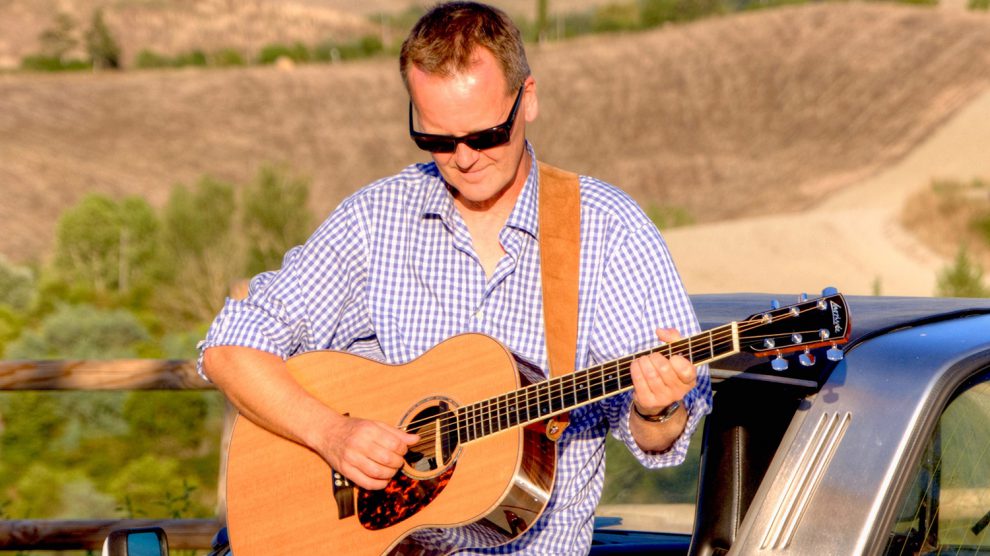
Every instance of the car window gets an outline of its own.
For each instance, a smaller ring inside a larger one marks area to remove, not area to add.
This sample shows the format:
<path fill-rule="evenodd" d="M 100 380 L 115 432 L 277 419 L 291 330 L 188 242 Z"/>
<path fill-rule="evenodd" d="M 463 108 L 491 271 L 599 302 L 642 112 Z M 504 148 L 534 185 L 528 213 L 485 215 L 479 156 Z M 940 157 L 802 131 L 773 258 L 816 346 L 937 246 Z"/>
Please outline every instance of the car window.
<path fill-rule="evenodd" d="M 945 409 L 933 434 L 927 444 L 911 485 L 902 504 L 885 553 L 889 556 L 905 554 L 990 554 L 990 372 L 983 372 L 979 379 L 969 382 Z"/>
<path fill-rule="evenodd" d="M 600 520 L 600 525 L 628 530 L 676 533 L 690 533 L 693 528 L 695 507 L 699 478 L 700 455 L 704 425 L 704 419 L 693 436 L 686 459 L 681 465 L 655 470 L 646 469 L 631 455 L 626 446 L 609 435 L 606 444 L 606 474 L 602 497 L 596 515 L 606 519 Z"/>

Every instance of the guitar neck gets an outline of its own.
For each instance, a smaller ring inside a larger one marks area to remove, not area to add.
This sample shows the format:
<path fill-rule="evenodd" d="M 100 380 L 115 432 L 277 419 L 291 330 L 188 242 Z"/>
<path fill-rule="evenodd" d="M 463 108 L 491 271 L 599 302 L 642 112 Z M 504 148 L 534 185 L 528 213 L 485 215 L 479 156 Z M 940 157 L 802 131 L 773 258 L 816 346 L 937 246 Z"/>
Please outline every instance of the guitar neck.
<path fill-rule="evenodd" d="M 465 443 L 518 426 L 524 426 L 634 388 L 629 367 L 636 358 L 659 352 L 668 357 L 681 355 L 696 365 L 709 363 L 740 352 L 737 322 L 733 322 L 699 334 L 586 369 L 529 385 L 516 391 L 461 407 L 455 410 L 452 419 L 443 419 L 441 426 L 447 429 L 439 432 L 444 436 L 456 434 L 459 443 Z"/>

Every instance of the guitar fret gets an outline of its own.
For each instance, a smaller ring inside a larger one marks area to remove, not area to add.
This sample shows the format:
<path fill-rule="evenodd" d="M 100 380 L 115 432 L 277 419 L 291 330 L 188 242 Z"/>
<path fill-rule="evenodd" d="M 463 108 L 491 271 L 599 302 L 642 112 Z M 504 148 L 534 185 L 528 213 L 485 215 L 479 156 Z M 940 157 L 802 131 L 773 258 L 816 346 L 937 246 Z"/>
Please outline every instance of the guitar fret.
<path fill-rule="evenodd" d="M 576 405 L 575 387 L 577 379 L 574 372 L 571 374 L 566 376 L 565 380 L 561 382 L 562 396 L 563 407 L 572 407 Z"/>
<path fill-rule="evenodd" d="M 586 399 L 588 379 L 588 375 L 587 372 L 582 372 L 579 377 L 576 373 L 573 383 L 573 399 L 575 405 L 583 403 Z"/>
<path fill-rule="evenodd" d="M 491 400 L 486 400 L 483 404 L 483 409 L 481 423 L 482 421 L 482 435 L 485 436 L 490 435 L 492 432 L 491 424 L 492 426 L 491 415 Z"/>
<path fill-rule="evenodd" d="M 498 408 L 498 413 L 497 430 L 500 432 L 511 427 L 509 410 L 510 406 L 509 400 L 509 396 L 504 394 L 499 397 Z"/>
<path fill-rule="evenodd" d="M 473 424 L 473 430 L 475 439 L 483 437 L 483 424 L 481 418 L 481 408 L 480 404 L 475 404 L 472 414 Z"/>

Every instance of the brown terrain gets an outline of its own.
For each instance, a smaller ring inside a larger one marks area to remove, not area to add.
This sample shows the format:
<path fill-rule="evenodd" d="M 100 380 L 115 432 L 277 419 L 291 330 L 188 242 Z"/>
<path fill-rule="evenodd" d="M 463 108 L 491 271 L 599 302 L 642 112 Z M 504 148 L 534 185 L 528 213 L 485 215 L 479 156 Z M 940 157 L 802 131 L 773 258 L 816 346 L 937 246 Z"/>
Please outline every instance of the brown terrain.
<path fill-rule="evenodd" d="M 962 11 L 845 3 L 821 4 L 749 13 L 636 34 L 601 36 L 531 47 L 531 60 L 539 87 L 541 113 L 530 134 L 541 159 L 618 184 L 644 205 L 678 206 L 700 224 L 666 234 L 690 290 L 817 288 L 806 275 L 779 284 L 759 282 L 775 266 L 793 271 L 817 263 L 795 263 L 786 257 L 795 251 L 836 250 L 840 240 L 860 248 L 868 242 L 815 229 L 802 215 L 840 201 L 854 207 L 863 199 L 883 198 L 885 185 L 877 180 L 927 144 L 990 89 L 990 16 Z M 160 206 L 174 183 L 190 184 L 205 174 L 245 184 L 264 163 L 281 163 L 312 180 L 312 208 L 321 215 L 361 185 L 423 157 L 405 136 L 406 99 L 392 58 L 357 63 L 276 68 L 194 69 L 46 75 L 0 73 L 0 252 L 13 260 L 43 259 L 50 248 L 57 216 L 87 192 L 143 196 Z M 930 275 L 942 259 L 902 235 L 898 223 L 864 233 L 880 233 L 886 239 L 874 249 L 898 251 Z M 930 282 L 900 289 L 874 269 L 861 267 L 875 257 L 857 255 L 838 261 L 866 278 L 849 288 L 857 294 L 879 283 L 883 293 L 930 294 Z M 941 175 L 937 167 L 911 178 L 914 189 L 936 176 L 970 180 L 980 164 Z M 289 11 L 308 6 L 328 18 L 344 0 L 284 4 Z M 795 239 L 779 251 L 760 250 L 767 232 Z M 756 221 L 749 234 L 722 226 Z M 877 214 L 844 214 L 864 226 Z M 267 2 L 228 3 L 273 10 Z M 869 187 L 872 196 L 850 194 L 854 186 Z M 832 218 L 830 225 L 849 230 L 857 228 Z M 123 21 L 123 15 L 107 12 L 108 23 Z M 779 216 L 794 217 L 788 222 L 761 222 Z M 159 27 L 140 36 L 169 35 Z M 8 19 L 0 2 L 0 22 Z"/>

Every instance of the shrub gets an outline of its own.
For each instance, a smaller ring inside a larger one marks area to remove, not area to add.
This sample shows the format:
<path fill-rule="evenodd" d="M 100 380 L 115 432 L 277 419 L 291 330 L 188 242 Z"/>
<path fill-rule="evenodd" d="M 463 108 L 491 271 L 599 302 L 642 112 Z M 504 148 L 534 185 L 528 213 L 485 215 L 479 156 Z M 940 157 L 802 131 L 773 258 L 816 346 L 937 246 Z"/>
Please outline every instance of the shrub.
<path fill-rule="evenodd" d="M 324 41 L 316 45 L 313 51 L 313 57 L 315 61 L 336 63 L 340 61 L 360 59 L 374 56 L 384 51 L 384 45 L 379 37 L 372 35 L 367 35 L 357 40 L 345 43 L 338 43 L 332 40 Z"/>
<path fill-rule="evenodd" d="M 971 298 L 990 297 L 990 290 L 982 284 L 983 270 L 975 263 L 971 261 L 964 247 L 959 250 L 954 263 L 948 266 L 938 273 L 936 295 L 946 297 L 966 297 Z"/>
<path fill-rule="evenodd" d="M 206 54 L 201 50 L 194 50 L 189 52 L 179 54 L 173 61 L 172 65 L 176 67 L 185 67 L 189 66 L 204 67 L 208 65 Z"/>
<path fill-rule="evenodd" d="M 986 11 L 990 10 L 990 0 L 970 0 L 968 6 L 969 10 L 977 10 Z"/>
<path fill-rule="evenodd" d="M 692 21 L 704 17 L 722 13 L 726 10 L 721 0 L 639 0 L 640 18 L 644 27 L 654 27 L 670 22 L 681 22 Z"/>
<path fill-rule="evenodd" d="M 30 55 L 23 58 L 21 62 L 21 69 L 29 71 L 47 71 L 51 72 L 58 71 L 73 71 L 89 69 L 93 66 L 84 61 L 75 59 L 65 60 L 57 57 L 41 55 Z"/>
<path fill-rule="evenodd" d="M 291 46 L 277 43 L 270 44 L 262 48 L 257 60 L 259 64 L 272 64 L 281 58 L 287 58 L 297 63 L 302 63 L 310 61 L 310 53 L 307 47 L 301 42 L 297 42 Z"/>
<path fill-rule="evenodd" d="M 641 26 L 639 11 L 635 4 L 630 3 L 626 4 L 617 4 L 613 3 L 602 6 L 595 10 L 592 21 L 592 25 L 594 32 L 610 32 L 635 30 Z"/>
<path fill-rule="evenodd" d="M 694 223 L 694 218 L 684 209 L 679 207 L 663 206 L 652 204 L 647 207 L 646 212 L 648 216 L 660 230 L 687 225 Z"/>
<path fill-rule="evenodd" d="M 8 345 L 5 356 L 11 359 L 34 359 L 65 358 L 98 359 L 129 358 L 138 356 L 139 343 L 149 340 L 149 335 L 143 324 L 131 313 L 123 309 L 106 310 L 87 305 L 64 305 L 43 319 L 38 330 L 25 332 L 16 340 Z"/>
<path fill-rule="evenodd" d="M 34 274 L 29 268 L 10 263 L 4 255 L 0 254 L 0 306 L 5 305 L 15 310 L 22 311 L 27 311 L 33 306 L 36 300 L 36 282 Z"/>
<path fill-rule="evenodd" d="M 309 188 L 308 181 L 287 175 L 286 171 L 271 167 L 261 168 L 253 184 L 245 192 L 243 222 L 248 248 L 246 275 L 253 275 L 263 271 L 279 268 L 284 253 L 290 248 L 305 241 L 310 231 L 310 217 L 307 207 Z"/>
<path fill-rule="evenodd" d="M 222 67 L 243 66 L 245 63 L 243 56 L 238 50 L 231 48 L 225 48 L 213 53 L 211 57 L 211 64 L 218 67 Z"/>
<path fill-rule="evenodd" d="M 174 64 L 171 59 L 166 56 L 153 51 L 149 49 L 142 49 L 136 57 L 134 63 L 136 67 L 144 69 L 169 67 Z"/>

